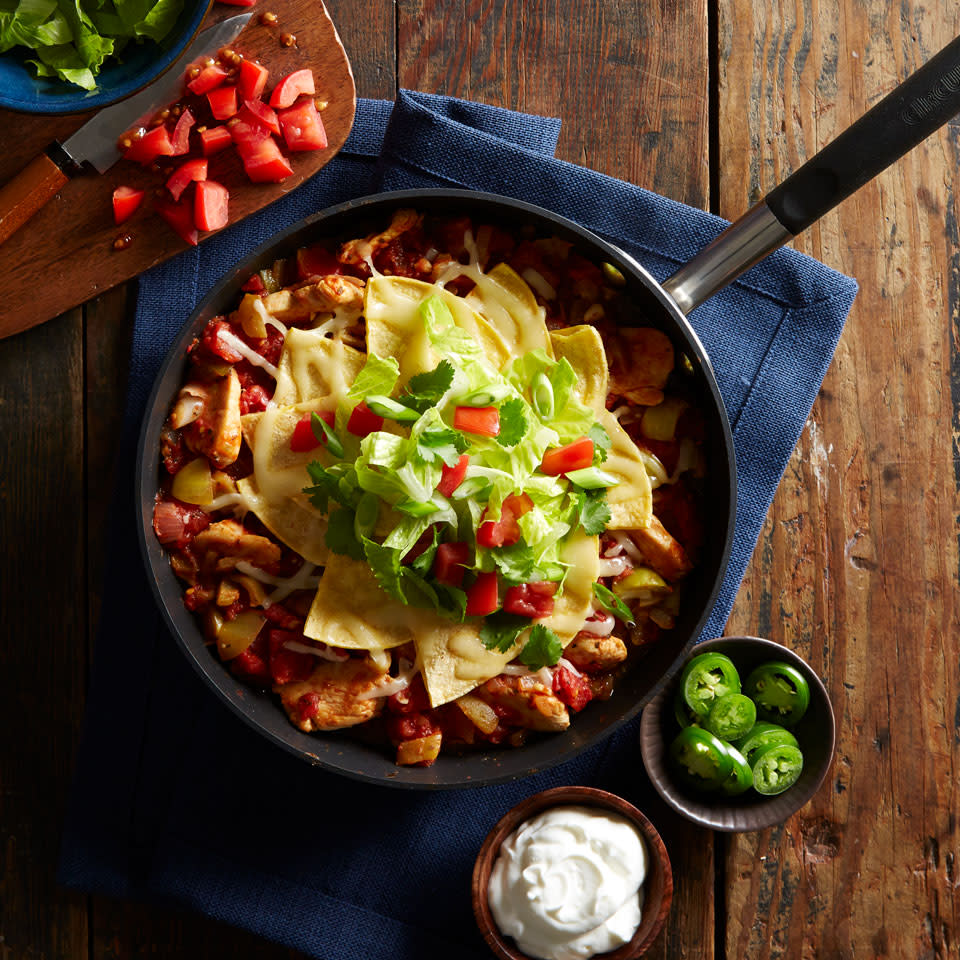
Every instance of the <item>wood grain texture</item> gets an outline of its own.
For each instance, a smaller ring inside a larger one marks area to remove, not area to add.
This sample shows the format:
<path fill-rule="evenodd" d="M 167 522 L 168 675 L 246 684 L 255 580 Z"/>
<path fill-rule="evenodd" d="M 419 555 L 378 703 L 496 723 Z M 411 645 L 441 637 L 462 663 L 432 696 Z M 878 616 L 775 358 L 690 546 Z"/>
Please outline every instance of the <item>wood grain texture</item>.
<path fill-rule="evenodd" d="M 64 188 L 0 249 L 5 268 L 0 274 L 0 339 L 52 317 L 186 249 L 186 245 L 154 212 L 153 192 L 163 186 L 164 176 L 123 158 L 104 174 L 85 172 L 60 185 Z M 271 71 L 271 83 L 286 73 L 306 67 L 314 68 L 317 98 L 330 103 L 322 114 L 329 142 L 325 149 L 292 155 L 293 175 L 278 184 L 250 183 L 233 149 L 209 158 L 210 177 L 225 184 L 230 192 L 230 223 L 235 223 L 293 189 L 324 166 L 347 138 L 354 117 L 355 91 L 349 63 L 323 4 L 309 0 L 277 0 L 272 6 L 280 19 L 278 26 L 264 26 L 255 15 L 231 47 L 246 56 L 262 61 Z M 72 118 L 70 124 L 46 126 L 46 118 L 28 118 L 0 110 L 0 123 L 24 131 L 23 137 L 12 140 L 0 158 L 0 184 L 9 180 L 51 141 L 51 128 L 64 136 L 85 121 L 86 115 Z M 148 198 L 131 219 L 118 228 L 113 222 L 111 201 L 112 189 L 121 184 L 146 190 Z M 237 10 L 221 4 L 208 16 L 207 24 L 235 15 Z M 114 240 L 125 233 L 134 239 L 126 249 L 114 249 Z M 294 32 L 298 42 L 290 48 L 278 41 L 283 32 Z M 164 162 L 164 170 L 175 168 L 176 162 Z M 38 274 L 46 278 L 42 286 L 36 283 Z M 22 310 L 22 303 L 30 302 L 30 310 Z"/>
<path fill-rule="evenodd" d="M 14 179 L 0 186 L 0 244 L 5 241 L 31 219 L 67 182 L 67 176 L 44 153 L 33 159 Z"/>
<path fill-rule="evenodd" d="M 955 957 L 960 933 L 956 874 L 960 667 L 956 653 L 958 557 L 957 348 L 960 265 L 956 213 L 960 132 L 955 121 L 814 226 L 794 245 L 858 279 L 861 289 L 833 364 L 784 477 L 728 629 L 731 633 L 755 632 L 785 643 L 806 657 L 828 683 L 839 721 L 837 756 L 828 788 L 782 827 L 733 840 L 726 865 L 728 888 L 726 951 L 727 957 Z M 720 3 L 720 206 L 729 217 L 763 194 L 960 32 L 957 8 L 874 1 L 838 6 L 791 0 L 769 6 L 741 0 Z"/>

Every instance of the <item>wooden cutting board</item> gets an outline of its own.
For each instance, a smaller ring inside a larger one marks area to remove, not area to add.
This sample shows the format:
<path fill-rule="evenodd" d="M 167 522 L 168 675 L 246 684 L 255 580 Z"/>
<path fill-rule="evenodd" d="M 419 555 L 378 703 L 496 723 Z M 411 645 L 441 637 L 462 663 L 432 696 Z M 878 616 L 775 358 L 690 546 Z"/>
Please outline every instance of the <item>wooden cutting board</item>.
<path fill-rule="evenodd" d="M 103 175 L 85 172 L 69 181 L 55 198 L 0 247 L 0 339 L 43 322 L 95 296 L 186 249 L 186 245 L 153 210 L 154 191 L 163 186 L 164 178 L 122 158 Z M 230 223 L 235 223 L 291 191 L 322 168 L 344 144 L 352 125 L 357 101 L 351 66 L 333 23 L 320 0 L 271 0 L 254 8 L 254 16 L 231 47 L 248 58 L 257 59 L 270 70 L 268 90 L 277 79 L 294 70 L 310 66 L 315 74 L 317 99 L 329 103 L 321 113 L 329 142 L 326 149 L 289 155 L 294 174 L 279 184 L 250 184 L 233 149 L 210 158 L 209 175 L 230 189 Z M 0 184 L 10 179 L 53 140 L 66 138 L 93 114 L 41 117 L 0 110 L 0 127 L 4 148 L 0 153 Z M 119 228 L 112 222 L 112 189 L 121 184 L 148 189 L 148 195 L 138 212 Z M 242 8 L 215 3 L 204 23 L 204 27 L 242 12 Z M 133 238 L 127 249 L 115 250 L 114 240 L 125 232 Z M 260 22 L 260 12 L 276 12 L 278 23 L 271 27 Z M 288 48 L 279 39 L 284 33 L 293 33 L 297 42 Z"/>

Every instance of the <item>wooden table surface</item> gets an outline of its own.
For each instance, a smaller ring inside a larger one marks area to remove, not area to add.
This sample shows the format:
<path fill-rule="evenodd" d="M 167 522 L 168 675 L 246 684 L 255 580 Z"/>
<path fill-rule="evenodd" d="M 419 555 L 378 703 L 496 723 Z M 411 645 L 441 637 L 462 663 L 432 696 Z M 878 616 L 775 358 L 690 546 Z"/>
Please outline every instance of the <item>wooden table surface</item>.
<path fill-rule="evenodd" d="M 825 678 L 838 716 L 838 746 L 832 773 L 814 800 L 780 827 L 731 837 L 689 828 L 651 799 L 648 810 L 667 837 L 677 881 L 672 915 L 650 956 L 712 958 L 942 958 L 958 956 L 960 916 L 957 810 L 960 805 L 960 660 L 958 652 L 958 514 L 960 510 L 960 249 L 955 192 L 960 186 L 960 120 L 956 120 L 794 242 L 797 248 L 858 279 L 861 289 L 819 397 L 784 477 L 726 631 L 765 635 L 798 651 Z M 352 60 L 360 96 L 391 98 L 401 86 L 563 117 L 559 156 L 731 218 L 740 213 L 960 31 L 960 6 L 943 2 L 740 0 L 473 2 L 457 0 L 327 0 Z M 53 876 L 67 788 L 81 728 L 85 689 L 101 593 L 101 558 L 135 293 L 133 286 L 114 290 L 0 346 L 0 550 L 0 661 L 0 958 L 291 958 L 295 954 L 214 922 L 170 910 L 64 891 Z"/>

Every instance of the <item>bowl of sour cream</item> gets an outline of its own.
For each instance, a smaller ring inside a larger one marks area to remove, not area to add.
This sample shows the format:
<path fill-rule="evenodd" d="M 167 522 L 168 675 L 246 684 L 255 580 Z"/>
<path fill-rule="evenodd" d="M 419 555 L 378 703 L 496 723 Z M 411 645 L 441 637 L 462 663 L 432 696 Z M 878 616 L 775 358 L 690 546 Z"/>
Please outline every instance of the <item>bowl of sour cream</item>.
<path fill-rule="evenodd" d="M 584 960 L 595 955 L 608 960 L 631 960 L 642 955 L 657 937 L 669 912 L 673 887 L 670 861 L 660 835 L 648 818 L 630 803 L 614 794 L 588 787 L 573 786 L 550 789 L 531 796 L 510 810 L 491 830 L 479 852 L 473 874 L 473 908 L 480 930 L 492 952 L 503 960 Z"/>

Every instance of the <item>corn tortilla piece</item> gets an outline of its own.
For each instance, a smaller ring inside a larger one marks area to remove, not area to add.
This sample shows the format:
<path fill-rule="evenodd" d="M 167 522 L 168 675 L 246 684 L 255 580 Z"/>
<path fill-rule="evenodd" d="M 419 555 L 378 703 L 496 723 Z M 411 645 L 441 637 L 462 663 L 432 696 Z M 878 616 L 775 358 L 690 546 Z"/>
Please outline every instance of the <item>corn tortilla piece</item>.
<path fill-rule="evenodd" d="M 608 529 L 641 529 L 648 525 L 652 516 L 652 487 L 646 468 L 647 460 L 613 415 L 605 408 L 608 385 L 608 368 L 602 341 L 598 332 L 586 324 L 552 332 L 551 336 L 557 355 L 568 360 L 579 378 L 573 392 L 583 403 L 593 409 L 598 420 L 610 437 L 611 447 L 600 469 L 618 478 L 618 484 L 608 489 L 607 500 L 611 513 Z"/>
<path fill-rule="evenodd" d="M 500 370 L 512 356 L 510 346 L 493 326 L 469 306 L 464 299 L 432 284 L 408 278 L 379 276 L 369 280 L 366 286 L 364 313 L 366 321 L 368 351 L 381 357 L 396 357 L 400 367 L 399 385 L 403 386 L 413 375 L 435 369 L 440 359 L 433 349 L 419 311 L 421 304 L 430 296 L 438 296 L 450 310 L 456 325 L 468 333 L 480 347 L 485 357 L 495 370 Z"/>
<path fill-rule="evenodd" d="M 290 328 L 287 332 L 278 366 L 278 376 L 272 402 L 280 408 L 332 396 L 331 410 L 346 393 L 366 361 L 365 354 L 315 331 Z"/>
<path fill-rule="evenodd" d="M 545 322 L 545 309 L 541 307 L 527 282 L 506 263 L 500 263 L 485 274 L 480 274 L 474 289 L 464 298 L 469 305 L 491 323 L 509 345 L 512 355 L 519 356 L 536 349 L 543 349 L 549 357 L 554 355 L 550 334 Z"/>
<path fill-rule="evenodd" d="M 304 494 L 296 493 L 279 501 L 268 499 L 262 495 L 253 476 L 237 482 L 238 491 L 243 495 L 249 508 L 272 534 L 311 563 L 321 566 L 326 563 L 330 554 L 325 539 L 327 528 L 327 517 L 315 509 Z"/>
<path fill-rule="evenodd" d="M 562 594 L 558 597 L 552 615 L 537 621 L 554 632 L 565 645 L 570 640 L 582 629 L 585 619 L 591 614 L 593 598 L 593 584 L 599 577 L 599 537 L 586 535 L 579 526 L 569 537 L 561 549 L 560 562 L 570 565 L 564 582 Z"/>

